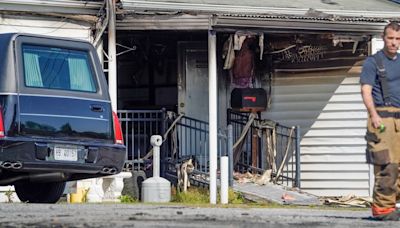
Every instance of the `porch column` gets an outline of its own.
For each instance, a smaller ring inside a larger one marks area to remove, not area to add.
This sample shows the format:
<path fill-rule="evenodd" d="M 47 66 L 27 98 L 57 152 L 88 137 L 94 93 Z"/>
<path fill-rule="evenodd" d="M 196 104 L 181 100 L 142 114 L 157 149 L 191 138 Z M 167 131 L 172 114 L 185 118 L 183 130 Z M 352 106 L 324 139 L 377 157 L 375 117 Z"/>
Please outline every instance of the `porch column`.
<path fill-rule="evenodd" d="M 108 34 L 108 82 L 110 98 L 111 100 L 112 110 L 116 112 L 117 110 L 117 79 L 116 46 L 116 31 L 115 8 L 115 0 L 108 0 L 109 13 Z"/>
<path fill-rule="evenodd" d="M 217 196 L 217 182 L 216 184 L 217 176 L 217 159 L 218 141 L 218 137 L 217 133 L 218 127 L 217 119 L 218 115 L 218 109 L 217 105 L 218 101 L 217 70 L 216 47 L 216 32 L 212 30 L 209 30 L 208 35 L 208 57 L 209 79 L 209 150 L 210 168 L 209 172 L 210 176 L 210 204 L 216 204 Z"/>

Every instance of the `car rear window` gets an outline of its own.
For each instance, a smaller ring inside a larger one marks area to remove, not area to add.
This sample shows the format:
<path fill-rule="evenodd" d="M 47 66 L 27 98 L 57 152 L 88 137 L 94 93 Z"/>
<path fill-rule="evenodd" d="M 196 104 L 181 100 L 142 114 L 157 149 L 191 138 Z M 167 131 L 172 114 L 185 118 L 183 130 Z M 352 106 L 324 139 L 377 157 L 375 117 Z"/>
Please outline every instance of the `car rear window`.
<path fill-rule="evenodd" d="M 91 64 L 88 53 L 84 51 L 59 48 L 33 45 L 22 45 L 23 59 L 25 86 L 30 87 L 76 91 L 91 92 L 96 92 L 96 88 L 93 75 Z"/>

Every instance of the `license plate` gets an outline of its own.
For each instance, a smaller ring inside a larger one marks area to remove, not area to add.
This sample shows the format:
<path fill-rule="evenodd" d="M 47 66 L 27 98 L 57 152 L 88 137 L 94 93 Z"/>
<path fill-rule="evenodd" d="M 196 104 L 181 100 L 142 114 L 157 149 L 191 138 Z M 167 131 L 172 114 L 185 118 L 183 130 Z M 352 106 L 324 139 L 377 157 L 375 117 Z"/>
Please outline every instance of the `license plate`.
<path fill-rule="evenodd" d="M 54 149 L 54 158 L 55 160 L 70 161 L 77 161 L 78 159 L 78 152 L 77 148 L 58 147 L 57 148 L 57 145 Z"/>

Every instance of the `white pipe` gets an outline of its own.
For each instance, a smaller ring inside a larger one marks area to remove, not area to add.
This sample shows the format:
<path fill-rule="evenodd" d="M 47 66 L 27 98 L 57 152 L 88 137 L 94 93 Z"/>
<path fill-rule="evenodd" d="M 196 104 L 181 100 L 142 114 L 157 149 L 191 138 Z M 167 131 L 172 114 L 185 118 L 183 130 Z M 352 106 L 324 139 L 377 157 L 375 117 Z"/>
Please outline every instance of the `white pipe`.
<path fill-rule="evenodd" d="M 150 142 L 153 147 L 153 177 L 160 177 L 160 146 L 161 146 L 163 141 L 161 136 L 159 135 L 152 135 L 150 139 Z"/>
<path fill-rule="evenodd" d="M 217 101 L 218 97 L 217 84 L 217 70 L 216 47 L 216 32 L 209 29 L 208 36 L 208 56 L 209 78 L 209 147 L 210 169 L 210 204 L 216 204 L 217 196 L 217 185 L 216 181 L 217 177 L 217 159 L 218 139 L 217 132 L 218 128 L 217 121 L 218 114 Z"/>
<path fill-rule="evenodd" d="M 116 31 L 115 8 L 115 0 L 108 0 L 109 12 L 108 35 L 108 80 L 109 92 L 111 101 L 112 109 L 115 113 L 117 110 L 117 66 L 116 59 Z"/>
<path fill-rule="evenodd" d="M 221 163 L 220 167 L 221 171 L 221 188 L 220 190 L 221 204 L 228 204 L 228 196 L 229 178 L 229 171 L 228 173 L 229 167 L 229 161 L 228 156 L 222 156 L 221 159 L 220 163 Z"/>

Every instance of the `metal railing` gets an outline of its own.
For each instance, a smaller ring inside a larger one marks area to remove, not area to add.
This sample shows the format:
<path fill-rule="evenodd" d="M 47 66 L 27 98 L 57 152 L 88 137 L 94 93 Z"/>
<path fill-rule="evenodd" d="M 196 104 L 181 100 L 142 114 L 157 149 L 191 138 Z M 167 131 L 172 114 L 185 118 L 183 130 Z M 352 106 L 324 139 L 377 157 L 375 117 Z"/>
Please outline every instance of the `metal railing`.
<path fill-rule="evenodd" d="M 123 133 L 126 150 L 126 159 L 125 170 L 142 170 L 147 171 L 147 176 L 151 175 L 152 163 L 151 156 L 147 155 L 151 152 L 150 136 L 157 134 L 163 136 L 167 129 L 169 129 L 177 118 L 177 114 L 163 110 L 119 110 L 118 115 Z M 170 130 L 161 148 L 161 176 L 169 175 L 172 178 L 176 178 L 176 165 L 181 163 L 192 157 L 195 168 L 195 173 L 203 175 L 208 175 L 209 169 L 209 161 L 208 122 L 203 121 L 188 117 L 182 116 Z M 227 142 L 225 133 L 219 130 L 218 159 L 221 153 L 226 154 Z"/>
<path fill-rule="evenodd" d="M 148 155 L 151 150 L 150 139 L 151 135 L 163 135 L 170 130 L 161 148 L 161 175 L 171 180 L 176 180 L 178 165 L 192 157 L 194 165 L 193 177 L 201 183 L 208 184 L 209 162 L 209 142 L 208 138 L 209 130 L 208 122 L 203 121 L 184 116 L 177 121 L 174 126 L 171 126 L 178 117 L 174 114 L 163 110 L 119 110 L 118 114 L 124 135 L 124 140 L 126 147 L 126 170 L 144 170 L 150 177 L 152 173 L 152 161 Z M 237 141 L 243 128 L 249 119 L 249 115 L 228 110 L 228 124 L 232 125 L 231 138 L 229 136 L 229 131 L 225 129 L 218 132 L 218 164 L 221 155 L 230 155 L 230 175 L 233 169 L 242 172 L 248 171 L 261 173 L 268 169 L 273 169 L 272 175 L 280 183 L 290 186 L 300 187 L 299 128 L 294 129 L 276 124 L 273 129 L 266 128 L 261 123 L 265 124 L 265 120 L 255 119 L 241 146 L 242 151 L 237 158 L 237 162 L 233 162 L 232 144 Z M 272 140 L 275 142 L 273 147 L 268 140 Z M 268 157 L 266 151 L 275 155 Z M 280 165 L 283 169 L 278 174 Z M 232 175 L 229 182 L 232 184 Z"/>
<path fill-rule="evenodd" d="M 125 168 L 131 170 L 143 170 L 150 166 L 150 160 L 143 160 L 143 157 L 151 150 L 150 139 L 151 135 L 161 135 L 165 132 L 166 126 L 166 112 L 163 108 L 162 110 L 118 110 L 118 115 L 123 133 L 125 146 L 126 146 L 126 163 Z"/>
<path fill-rule="evenodd" d="M 169 148 L 168 153 L 165 160 L 167 164 L 165 172 L 166 176 L 170 179 L 175 179 L 177 170 L 181 164 L 191 158 L 194 168 L 192 175 L 192 180 L 202 184 L 207 185 L 209 176 L 209 164 L 210 160 L 209 155 L 209 124 L 207 122 L 184 116 L 177 122 L 175 130 L 170 135 L 167 141 Z M 227 137 L 224 131 L 220 130 L 218 133 L 218 146 L 217 150 L 218 156 L 218 162 L 221 155 L 227 154 Z"/>
<path fill-rule="evenodd" d="M 242 141 L 234 148 L 234 169 L 242 173 L 249 171 L 249 172 L 261 174 L 267 170 L 271 170 L 273 181 L 287 186 L 296 187 L 300 187 L 300 148 L 299 144 L 300 140 L 299 127 L 289 127 L 281 125 L 273 121 L 264 120 L 255 117 Z M 233 125 L 233 141 L 236 143 L 241 136 L 243 130 L 250 119 L 250 114 L 246 113 L 240 113 L 229 109 L 228 112 L 228 124 Z"/>

